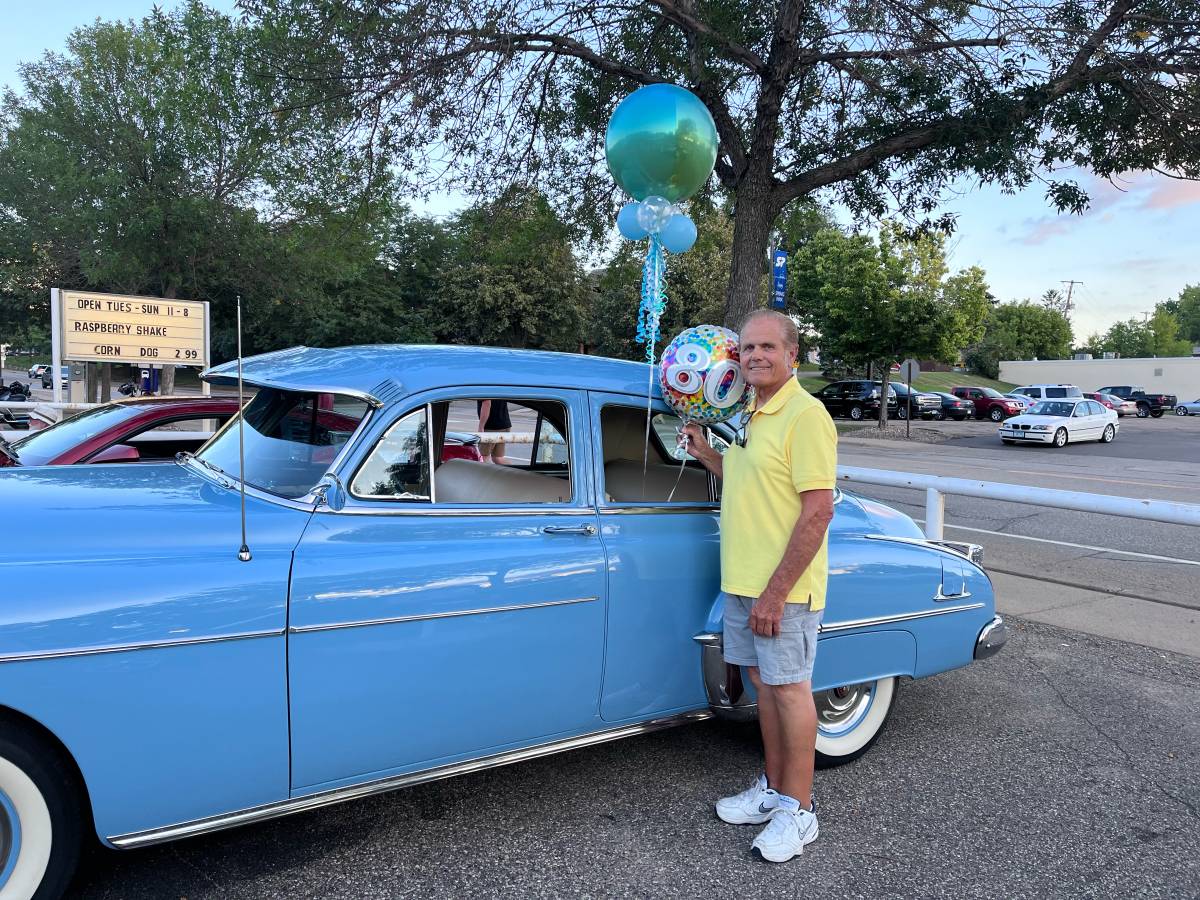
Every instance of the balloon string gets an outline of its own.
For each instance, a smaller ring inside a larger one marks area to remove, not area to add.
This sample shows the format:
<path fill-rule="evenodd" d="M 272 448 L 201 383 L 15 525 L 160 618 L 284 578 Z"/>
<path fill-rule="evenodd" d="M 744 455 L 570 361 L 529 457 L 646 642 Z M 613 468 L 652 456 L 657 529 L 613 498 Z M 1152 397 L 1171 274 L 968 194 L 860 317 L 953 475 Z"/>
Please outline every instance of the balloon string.
<path fill-rule="evenodd" d="M 683 451 L 681 465 L 677 478 L 668 496 L 666 502 L 671 502 L 676 491 L 682 479 L 682 475 L 686 468 L 688 456 L 687 450 L 690 443 L 690 436 L 685 430 L 680 435 L 682 442 L 682 447 Z M 685 426 L 690 423 L 684 422 Z"/>
<path fill-rule="evenodd" d="M 649 439 L 652 415 L 652 402 L 655 353 L 660 320 L 666 305 L 665 282 L 666 266 L 658 235 L 651 233 L 644 267 L 636 339 L 637 343 L 646 343 L 646 356 L 648 367 L 647 410 L 644 443 L 642 494 L 644 500 L 648 463 Z"/>

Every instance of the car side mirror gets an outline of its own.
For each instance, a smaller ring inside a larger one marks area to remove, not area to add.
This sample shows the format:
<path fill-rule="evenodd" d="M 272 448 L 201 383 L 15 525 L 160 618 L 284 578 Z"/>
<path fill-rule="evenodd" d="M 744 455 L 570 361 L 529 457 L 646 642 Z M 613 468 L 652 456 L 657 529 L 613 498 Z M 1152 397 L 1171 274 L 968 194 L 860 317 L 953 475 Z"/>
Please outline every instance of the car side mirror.
<path fill-rule="evenodd" d="M 137 448 L 129 445 L 121 444 L 114 444 L 97 454 L 89 460 L 89 464 L 136 462 L 140 460 L 140 454 Z"/>

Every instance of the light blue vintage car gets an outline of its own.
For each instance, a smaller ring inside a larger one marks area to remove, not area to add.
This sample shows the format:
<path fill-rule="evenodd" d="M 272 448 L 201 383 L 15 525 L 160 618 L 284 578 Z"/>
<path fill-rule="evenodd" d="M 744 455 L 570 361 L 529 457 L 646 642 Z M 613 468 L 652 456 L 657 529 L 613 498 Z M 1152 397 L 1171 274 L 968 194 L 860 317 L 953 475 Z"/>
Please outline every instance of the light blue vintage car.
<path fill-rule="evenodd" d="M 573 355 L 450 347 L 371 346 L 331 350 L 296 348 L 245 360 L 245 381 L 257 389 L 243 416 L 177 464 L 6 469 L 0 473 L 0 504 L 10 521 L 34 523 L 45 540 L 8 542 L 0 552 L 0 889 L 4 897 L 59 896 L 68 886 L 81 845 L 92 831 L 110 848 L 142 847 L 436 779 L 720 715 L 748 718 L 755 712 L 738 671 L 721 661 L 718 589 L 718 487 L 700 467 L 673 458 L 677 421 L 657 398 L 645 460 L 647 367 Z M 909 518 L 877 503 L 840 492 L 830 539 L 831 584 L 816 671 L 822 764 L 849 762 L 873 743 L 893 706 L 898 679 L 944 672 L 996 652 L 1006 639 L 976 547 L 928 542 Z M 505 409 L 512 430 L 483 434 L 480 447 L 503 464 L 466 458 L 446 431 L 476 432 L 483 400 Z M 245 516 L 250 560 L 241 561 L 239 438 L 244 439 Z M 236 368 L 228 363 L 205 374 L 212 383 L 231 384 Z M 734 438 L 718 426 L 714 442 Z"/>

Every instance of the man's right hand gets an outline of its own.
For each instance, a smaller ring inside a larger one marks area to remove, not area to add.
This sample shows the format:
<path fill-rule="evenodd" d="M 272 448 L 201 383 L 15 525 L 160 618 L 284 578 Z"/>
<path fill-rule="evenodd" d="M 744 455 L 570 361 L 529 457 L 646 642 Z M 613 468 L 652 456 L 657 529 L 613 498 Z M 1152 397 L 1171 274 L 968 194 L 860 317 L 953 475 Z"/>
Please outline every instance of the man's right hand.
<path fill-rule="evenodd" d="M 688 454 L 703 463 L 704 454 L 712 449 L 705 436 L 703 427 L 695 423 L 687 423 L 681 430 L 681 436 L 687 436 L 686 447 Z"/>

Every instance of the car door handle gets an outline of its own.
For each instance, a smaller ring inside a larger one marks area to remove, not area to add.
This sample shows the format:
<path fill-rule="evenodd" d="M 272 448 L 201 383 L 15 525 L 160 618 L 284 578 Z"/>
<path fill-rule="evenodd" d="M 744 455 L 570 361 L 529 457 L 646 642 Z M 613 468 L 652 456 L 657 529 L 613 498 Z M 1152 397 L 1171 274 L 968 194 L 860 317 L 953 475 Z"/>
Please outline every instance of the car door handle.
<path fill-rule="evenodd" d="M 542 528 L 543 533 L 554 535 L 566 534 L 569 535 L 576 535 L 593 536 L 597 534 L 597 529 L 594 525 L 588 524 L 572 526 L 547 525 Z"/>

